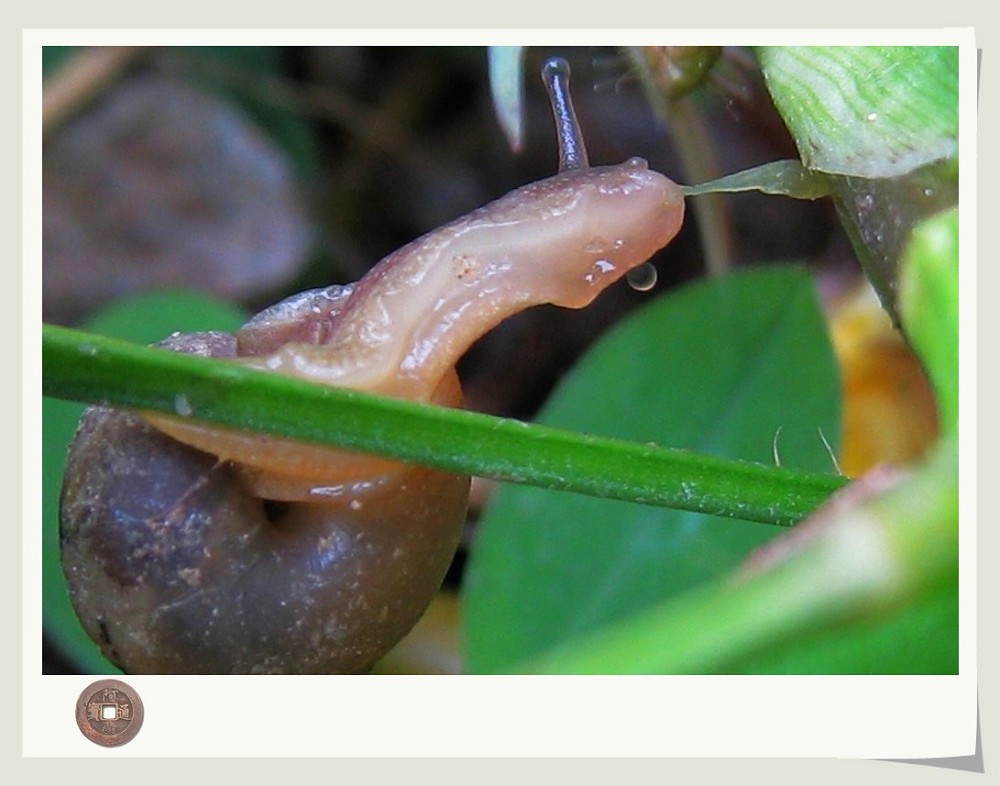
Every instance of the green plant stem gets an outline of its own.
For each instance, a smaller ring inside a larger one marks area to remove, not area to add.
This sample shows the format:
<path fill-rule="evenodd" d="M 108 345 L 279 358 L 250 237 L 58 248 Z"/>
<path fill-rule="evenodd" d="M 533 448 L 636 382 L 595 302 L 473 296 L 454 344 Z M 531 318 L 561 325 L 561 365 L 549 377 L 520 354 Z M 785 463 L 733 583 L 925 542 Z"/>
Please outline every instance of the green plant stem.
<path fill-rule="evenodd" d="M 704 456 L 685 451 L 581 434 L 517 421 L 324 386 L 246 368 L 237 364 L 141 346 L 57 326 L 43 326 L 43 395 L 133 409 L 181 413 L 206 421 L 385 456 L 455 472 L 604 497 L 787 526 L 806 516 L 847 480 L 843 478 Z"/>

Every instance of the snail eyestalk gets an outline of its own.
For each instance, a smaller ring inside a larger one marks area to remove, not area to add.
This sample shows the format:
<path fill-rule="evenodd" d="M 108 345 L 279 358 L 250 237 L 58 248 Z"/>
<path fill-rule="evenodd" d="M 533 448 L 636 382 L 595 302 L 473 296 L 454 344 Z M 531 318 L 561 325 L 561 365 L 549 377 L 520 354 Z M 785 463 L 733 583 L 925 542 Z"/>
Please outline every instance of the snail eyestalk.
<path fill-rule="evenodd" d="M 590 167 L 588 155 L 569 89 L 570 66 L 564 58 L 555 57 L 547 60 L 542 69 L 542 77 L 549 96 L 555 122 L 559 153 L 558 171 L 562 172 Z"/>

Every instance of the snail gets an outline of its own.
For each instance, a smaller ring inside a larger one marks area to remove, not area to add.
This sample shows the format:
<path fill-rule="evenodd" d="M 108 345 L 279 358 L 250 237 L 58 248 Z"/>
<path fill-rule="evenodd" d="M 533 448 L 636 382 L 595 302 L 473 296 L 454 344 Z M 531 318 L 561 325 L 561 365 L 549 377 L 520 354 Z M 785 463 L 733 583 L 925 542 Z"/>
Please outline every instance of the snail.
<path fill-rule="evenodd" d="M 84 414 L 69 453 L 59 512 L 62 558 L 71 598 L 84 627 L 108 658 L 128 673 L 364 673 L 413 627 L 440 586 L 456 550 L 466 515 L 470 478 L 418 466 L 201 423 L 188 417 L 93 407 Z M 636 157 L 616 166 L 590 167 L 568 95 L 568 65 L 554 58 L 542 69 L 560 133 L 560 173 L 525 186 L 422 237 L 386 257 L 355 284 L 313 290 L 290 297 L 255 316 L 234 335 L 211 333 L 174 335 L 161 344 L 166 349 L 202 355 L 328 384 L 453 407 L 463 404 L 455 363 L 475 340 L 510 315 L 541 302 L 579 309 L 668 243 L 681 227 L 684 209 L 681 188 Z"/>

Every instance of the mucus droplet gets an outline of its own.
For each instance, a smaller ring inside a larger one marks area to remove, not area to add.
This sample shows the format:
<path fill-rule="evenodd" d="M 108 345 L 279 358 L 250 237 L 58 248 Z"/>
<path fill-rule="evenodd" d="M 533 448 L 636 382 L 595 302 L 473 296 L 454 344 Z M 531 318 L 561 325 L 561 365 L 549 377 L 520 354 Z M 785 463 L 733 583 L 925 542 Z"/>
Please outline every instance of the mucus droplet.
<path fill-rule="evenodd" d="M 626 275 L 626 281 L 634 290 L 642 292 L 648 291 L 656 285 L 658 276 L 657 270 L 651 263 L 645 263 L 629 271 Z"/>

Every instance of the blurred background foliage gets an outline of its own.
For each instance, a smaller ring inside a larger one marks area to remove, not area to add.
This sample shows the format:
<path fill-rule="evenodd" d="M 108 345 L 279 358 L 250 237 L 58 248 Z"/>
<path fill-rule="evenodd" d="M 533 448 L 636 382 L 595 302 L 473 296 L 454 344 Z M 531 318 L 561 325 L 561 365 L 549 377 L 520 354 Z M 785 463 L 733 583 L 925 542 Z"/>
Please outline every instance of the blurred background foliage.
<path fill-rule="evenodd" d="M 43 319 L 149 343 L 175 330 L 230 329 L 245 315 L 302 289 L 359 279 L 379 258 L 425 232 L 527 182 L 553 175 L 557 158 L 551 116 L 537 72 L 549 54 L 565 56 L 573 67 L 574 97 L 593 164 L 617 163 L 637 154 L 678 182 L 699 182 L 773 161 L 798 158 L 796 143 L 770 98 L 756 57 L 750 49 L 726 48 L 696 61 L 697 79 L 669 83 L 689 108 L 686 142 L 652 102 L 629 54 L 617 48 L 531 48 L 524 52 L 523 147 L 514 154 L 495 115 L 485 49 L 472 47 L 137 47 L 90 49 L 51 46 L 44 50 Z M 726 267 L 737 272 L 765 266 L 790 269 L 780 285 L 795 288 L 796 271 L 806 270 L 818 297 L 802 319 L 818 318 L 816 345 L 828 343 L 837 364 L 822 373 L 832 459 L 818 440 L 800 464 L 857 477 L 881 462 L 908 462 L 924 454 L 938 434 L 936 407 L 926 377 L 861 272 L 856 249 L 833 200 L 804 201 L 742 192 L 716 200 L 712 214 L 692 213 L 680 236 L 654 260 L 660 282 L 651 293 L 616 285 L 583 312 L 540 307 L 511 318 L 475 345 L 459 367 L 469 409 L 532 420 L 586 349 L 632 312 L 706 276 L 706 222 L 719 222 Z M 46 672 L 111 671 L 77 630 L 59 577 L 55 521 L 61 461 L 80 407 L 45 400 Z M 491 482 L 476 481 L 467 535 L 439 601 L 378 671 L 452 673 L 464 669 L 457 598 L 481 515 L 496 490 Z M 945 597 L 925 619 L 936 626 L 954 605 Z M 785 460 L 795 464 L 794 434 L 784 434 Z M 697 170 L 691 178 L 691 130 L 698 138 Z M 711 351 L 694 345 L 689 358 Z"/>

